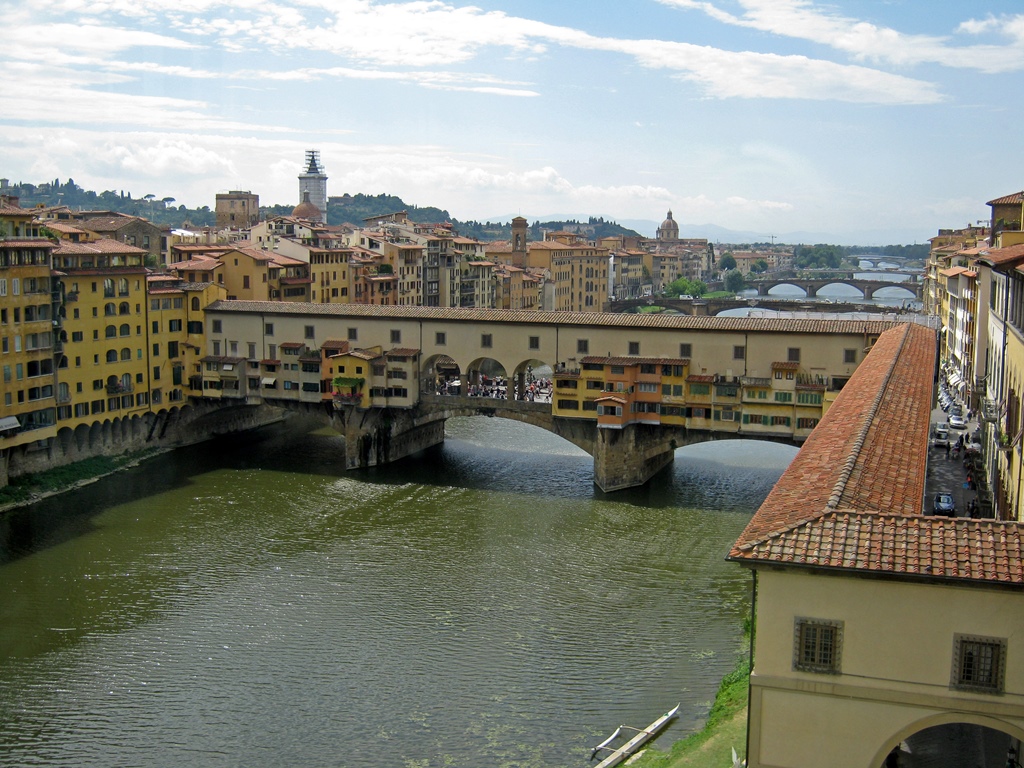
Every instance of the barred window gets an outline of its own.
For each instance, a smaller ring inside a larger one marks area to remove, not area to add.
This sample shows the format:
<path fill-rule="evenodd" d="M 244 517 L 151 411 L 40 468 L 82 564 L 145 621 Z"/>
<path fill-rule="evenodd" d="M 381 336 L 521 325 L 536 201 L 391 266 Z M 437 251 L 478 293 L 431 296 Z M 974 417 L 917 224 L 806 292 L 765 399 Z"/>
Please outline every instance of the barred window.
<path fill-rule="evenodd" d="M 797 670 L 813 672 L 830 673 L 840 673 L 841 650 L 843 623 L 836 621 L 802 618 L 795 620 L 795 641 L 793 667 Z"/>
<path fill-rule="evenodd" d="M 1006 639 L 983 637 L 957 634 L 954 638 L 953 668 L 951 679 L 951 687 L 962 690 L 985 692 L 1002 692 L 1004 683 Z"/>

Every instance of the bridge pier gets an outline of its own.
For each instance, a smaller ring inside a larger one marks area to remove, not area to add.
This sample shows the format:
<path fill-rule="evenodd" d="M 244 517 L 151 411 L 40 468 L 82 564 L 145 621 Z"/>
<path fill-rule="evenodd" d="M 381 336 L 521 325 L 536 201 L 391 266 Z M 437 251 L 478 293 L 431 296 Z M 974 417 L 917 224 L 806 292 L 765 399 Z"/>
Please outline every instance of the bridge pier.
<path fill-rule="evenodd" d="M 641 424 L 630 424 L 621 429 L 598 429 L 594 447 L 594 482 L 605 493 L 642 485 L 660 471 L 673 462 L 676 443 L 675 439 L 668 439 L 663 428 Z"/>
<path fill-rule="evenodd" d="M 345 438 L 345 460 L 347 469 L 361 469 L 393 462 L 440 443 L 444 441 L 444 418 L 417 419 L 418 409 L 408 410 L 377 409 L 363 410 L 347 408 L 336 413 L 336 419 L 341 422 L 339 426 Z"/>

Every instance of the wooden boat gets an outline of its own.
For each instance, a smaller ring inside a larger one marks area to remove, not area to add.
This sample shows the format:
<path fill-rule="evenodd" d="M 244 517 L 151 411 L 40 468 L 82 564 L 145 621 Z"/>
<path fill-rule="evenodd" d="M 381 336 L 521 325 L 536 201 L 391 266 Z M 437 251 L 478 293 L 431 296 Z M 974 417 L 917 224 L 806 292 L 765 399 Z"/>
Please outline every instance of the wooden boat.
<path fill-rule="evenodd" d="M 592 750 L 590 759 L 593 760 L 600 752 L 609 752 L 595 768 L 611 768 L 617 766 L 640 749 L 644 744 L 658 734 L 671 720 L 677 716 L 680 704 L 676 706 L 658 718 L 645 729 L 632 728 L 621 724 L 611 735 Z M 624 743 L 617 747 L 608 746 L 621 735 L 624 730 L 636 732 L 634 736 Z"/>

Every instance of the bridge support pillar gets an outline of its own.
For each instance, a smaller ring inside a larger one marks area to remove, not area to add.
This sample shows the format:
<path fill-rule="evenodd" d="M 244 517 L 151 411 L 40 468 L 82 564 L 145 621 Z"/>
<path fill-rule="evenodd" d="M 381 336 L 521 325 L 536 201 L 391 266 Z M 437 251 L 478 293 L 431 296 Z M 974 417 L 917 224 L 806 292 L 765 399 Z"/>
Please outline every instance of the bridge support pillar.
<path fill-rule="evenodd" d="M 662 469 L 673 462 L 676 443 L 672 440 L 667 440 L 664 432 L 658 427 L 639 424 L 630 424 L 621 429 L 598 429 L 594 452 L 594 482 L 604 493 L 642 485 Z"/>
<path fill-rule="evenodd" d="M 360 411 L 352 408 L 338 414 L 345 440 L 345 460 L 347 469 L 360 469 L 384 464 L 401 459 L 444 441 L 444 419 L 439 419 L 423 422 L 416 420 L 415 411 L 379 409 Z"/>

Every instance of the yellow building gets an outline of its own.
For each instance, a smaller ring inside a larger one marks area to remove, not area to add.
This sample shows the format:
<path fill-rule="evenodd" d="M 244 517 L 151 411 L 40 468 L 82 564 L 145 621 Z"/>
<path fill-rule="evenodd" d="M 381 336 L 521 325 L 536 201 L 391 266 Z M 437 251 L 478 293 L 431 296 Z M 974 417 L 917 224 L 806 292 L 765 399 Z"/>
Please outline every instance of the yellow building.
<path fill-rule="evenodd" d="M 141 415 L 149 410 L 150 394 L 149 344 L 147 335 L 148 311 L 145 259 L 147 250 L 116 241 L 101 239 L 85 243 L 61 242 L 53 252 L 54 268 L 62 274 L 67 317 L 65 329 L 68 339 L 59 374 L 61 393 L 71 397 L 63 409 L 59 427 L 74 429 L 104 419 L 125 419 Z"/>
<path fill-rule="evenodd" d="M 151 376 L 150 402 L 154 411 L 182 404 L 189 395 L 198 396 L 202 393 L 201 358 L 206 347 L 204 312 L 206 306 L 227 296 L 224 287 L 210 282 L 186 282 L 173 275 L 159 274 L 147 278 L 149 309 L 148 317 Z"/>
<path fill-rule="evenodd" d="M 34 444 L 41 448 L 56 435 L 57 405 L 67 401 L 58 388 L 55 367 L 55 356 L 61 349 L 60 291 L 58 283 L 51 278 L 51 241 L 38 236 L 39 228 L 32 223 L 33 212 L 19 207 L 7 198 L 0 202 L 0 362 L 2 366 L 3 398 L 0 404 L 0 460 L 5 478 L 10 448 Z"/>

